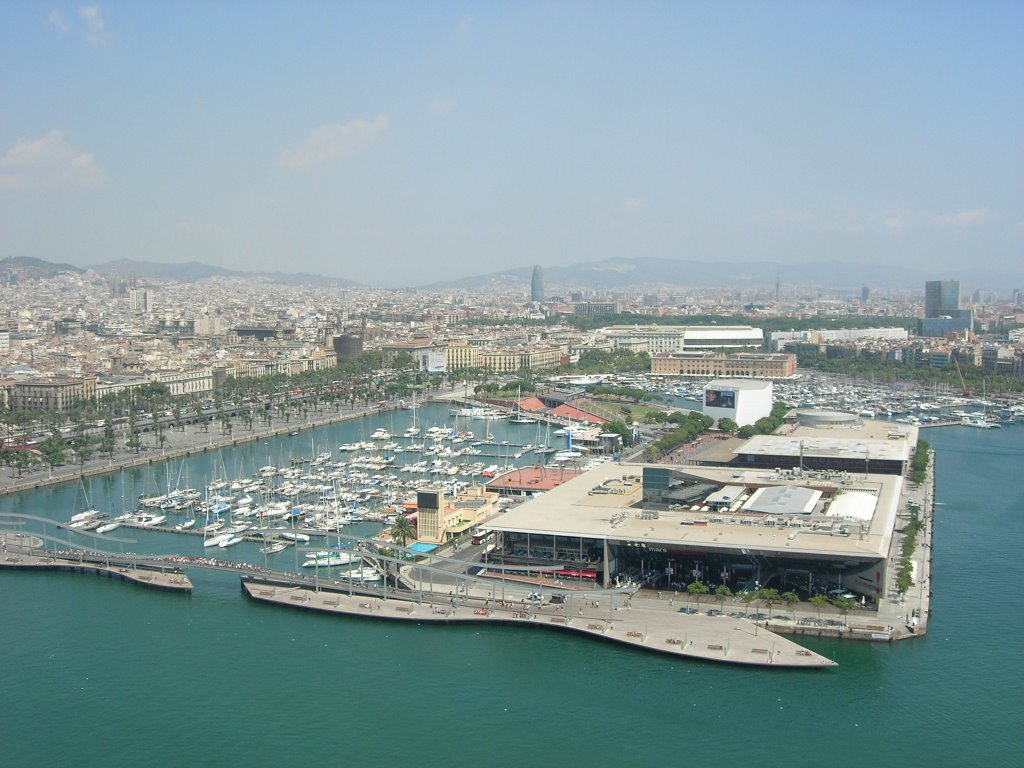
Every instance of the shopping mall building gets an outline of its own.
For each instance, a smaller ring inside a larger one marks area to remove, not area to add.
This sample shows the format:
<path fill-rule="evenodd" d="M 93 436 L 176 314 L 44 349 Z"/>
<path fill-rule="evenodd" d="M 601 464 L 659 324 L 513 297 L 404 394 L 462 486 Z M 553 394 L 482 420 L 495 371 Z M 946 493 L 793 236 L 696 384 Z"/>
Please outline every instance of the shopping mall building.
<path fill-rule="evenodd" d="M 561 573 L 586 573 L 608 587 L 630 582 L 664 590 L 680 590 L 696 579 L 712 587 L 725 584 L 735 591 L 756 586 L 796 592 L 803 597 L 836 589 L 850 590 L 872 600 L 883 593 L 894 528 L 906 523 L 916 500 L 906 476 L 917 441 L 917 427 L 833 412 L 811 411 L 794 413 L 778 434 L 721 442 L 715 449 L 700 454 L 698 459 L 681 465 L 604 463 L 486 523 L 498 536 L 492 561 Z"/>

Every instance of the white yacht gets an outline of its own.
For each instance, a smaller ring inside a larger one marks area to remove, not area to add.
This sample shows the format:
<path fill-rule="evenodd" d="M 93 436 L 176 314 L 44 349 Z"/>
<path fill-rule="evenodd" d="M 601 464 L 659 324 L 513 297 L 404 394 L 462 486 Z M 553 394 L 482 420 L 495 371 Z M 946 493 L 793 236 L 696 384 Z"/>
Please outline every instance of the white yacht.
<path fill-rule="evenodd" d="M 360 556 L 341 551 L 321 551 L 319 552 L 310 553 L 310 558 L 303 562 L 302 566 L 308 568 L 344 566 L 357 563 L 361 561 Z"/>
<path fill-rule="evenodd" d="M 378 581 L 382 580 L 382 575 L 376 568 L 366 566 L 352 569 L 342 574 L 342 578 L 354 581 L 367 582 Z"/>
<path fill-rule="evenodd" d="M 205 548 L 216 546 L 220 546 L 222 541 L 227 541 L 235 536 L 233 533 L 224 533 L 205 539 L 202 546 Z"/>

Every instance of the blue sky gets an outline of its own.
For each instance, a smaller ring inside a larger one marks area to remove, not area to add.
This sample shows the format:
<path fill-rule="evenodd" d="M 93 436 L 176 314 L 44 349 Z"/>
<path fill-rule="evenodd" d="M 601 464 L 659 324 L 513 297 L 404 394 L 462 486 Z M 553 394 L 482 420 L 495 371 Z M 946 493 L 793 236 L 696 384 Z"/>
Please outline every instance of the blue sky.
<path fill-rule="evenodd" d="M 962 268 L 1020 268 L 1024 255 L 1024 2 L 681 2 L 661 3 L 139 2 L 84 5 L 3 0 L 0 11 L 0 256 L 31 256 L 83 265 L 124 258 L 170 262 L 196 260 L 231 268 L 315 272 L 382 286 L 412 285 L 540 263 L 549 267 L 620 256 L 795 263 L 822 260 L 898 263 L 954 278 Z"/>

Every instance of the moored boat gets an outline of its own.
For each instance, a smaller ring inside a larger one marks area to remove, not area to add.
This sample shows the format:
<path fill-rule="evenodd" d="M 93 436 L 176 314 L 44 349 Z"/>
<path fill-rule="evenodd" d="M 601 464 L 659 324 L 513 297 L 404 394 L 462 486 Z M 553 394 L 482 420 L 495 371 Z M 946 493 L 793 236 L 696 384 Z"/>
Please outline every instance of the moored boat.
<path fill-rule="evenodd" d="M 302 567 L 310 568 L 343 566 L 357 563 L 361 561 L 361 557 L 357 555 L 353 555 L 347 552 L 335 551 L 323 551 L 319 552 L 310 553 L 310 557 L 302 563 Z"/>

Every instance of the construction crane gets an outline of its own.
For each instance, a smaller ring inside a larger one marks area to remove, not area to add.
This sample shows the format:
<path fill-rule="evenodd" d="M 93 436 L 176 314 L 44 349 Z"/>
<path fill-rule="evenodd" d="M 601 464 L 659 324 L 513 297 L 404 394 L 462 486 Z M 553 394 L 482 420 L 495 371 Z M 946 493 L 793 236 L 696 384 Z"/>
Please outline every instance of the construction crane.
<path fill-rule="evenodd" d="M 955 352 L 951 352 L 951 358 L 953 362 L 961 384 L 961 392 L 962 396 L 967 397 L 973 396 L 973 392 L 967 387 Z"/>

